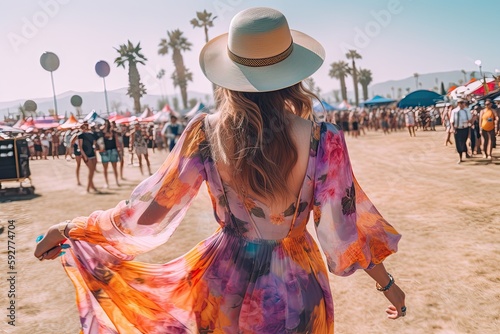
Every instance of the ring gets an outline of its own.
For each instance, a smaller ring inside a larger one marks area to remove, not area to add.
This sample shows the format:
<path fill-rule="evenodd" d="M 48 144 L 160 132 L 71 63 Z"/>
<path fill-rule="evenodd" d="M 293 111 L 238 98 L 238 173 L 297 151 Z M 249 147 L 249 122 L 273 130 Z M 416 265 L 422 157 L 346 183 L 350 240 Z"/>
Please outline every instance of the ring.
<path fill-rule="evenodd" d="M 44 257 L 43 253 L 40 257 L 37 258 L 41 261 L 42 261 Z"/>

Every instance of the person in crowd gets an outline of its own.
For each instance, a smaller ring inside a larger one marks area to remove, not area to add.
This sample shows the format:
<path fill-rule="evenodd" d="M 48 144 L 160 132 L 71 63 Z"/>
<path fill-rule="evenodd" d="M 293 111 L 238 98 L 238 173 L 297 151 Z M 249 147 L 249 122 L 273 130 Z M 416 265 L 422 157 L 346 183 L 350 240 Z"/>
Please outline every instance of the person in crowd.
<path fill-rule="evenodd" d="M 346 277 L 360 269 L 373 279 L 376 287 L 391 304 L 385 311 L 391 320 L 406 316 L 405 294 L 396 282 L 397 278 L 387 272 L 384 259 L 396 251 L 401 235 L 380 215 L 354 178 L 343 131 L 331 123 L 312 121 L 312 93 L 301 83 L 320 67 L 325 58 L 324 49 L 315 39 L 289 28 L 285 17 L 278 11 L 268 8 L 251 8 L 237 14 L 231 22 L 230 32 L 207 43 L 201 51 L 200 64 L 207 78 L 218 86 L 216 93 L 218 112 L 212 115 L 200 114 L 193 118 L 159 171 L 144 181 L 133 191 L 131 198 L 106 211 L 97 211 L 88 216 L 54 225 L 37 245 L 34 255 L 40 260 L 53 259 L 61 252 L 62 244 L 71 243 L 71 251 L 62 256 L 62 262 L 78 292 L 78 306 L 83 333 L 111 333 L 135 331 L 145 333 L 299 333 L 332 334 L 334 329 L 334 308 L 327 270 L 319 248 L 306 227 L 312 211 L 318 240 L 325 254 L 329 271 Z M 134 257 L 166 242 L 180 223 L 204 180 L 209 185 L 215 216 L 221 227 L 216 232 L 184 256 L 162 265 L 133 262 Z M 269 132 L 274 136 L 271 142 L 266 136 Z"/>
<path fill-rule="evenodd" d="M 37 133 L 34 137 L 33 142 L 34 142 L 34 146 L 35 156 L 34 154 L 35 159 L 43 159 L 43 149 L 42 142 L 39 135 Z"/>
<path fill-rule="evenodd" d="M 95 171 L 96 171 L 97 160 L 95 148 L 97 145 L 97 138 L 95 133 L 89 128 L 89 124 L 85 121 L 81 126 L 81 132 L 78 136 L 78 145 L 81 156 L 82 159 L 88 168 L 89 171 L 88 176 L 87 188 L 86 190 L 89 194 L 91 190 L 99 194 L 99 192 L 95 186 L 93 180 Z"/>
<path fill-rule="evenodd" d="M 160 152 L 163 151 L 164 145 L 164 138 L 162 132 L 163 126 L 161 125 L 155 124 L 154 126 L 154 130 L 155 146 Z"/>
<path fill-rule="evenodd" d="M 40 136 L 40 139 L 42 147 L 42 157 L 45 161 L 46 160 L 48 159 L 48 155 L 50 148 L 51 137 L 50 134 L 45 131 L 42 130 L 42 132 Z"/>
<path fill-rule="evenodd" d="M 413 109 L 408 109 L 404 112 L 405 118 L 405 123 L 407 128 L 409 132 L 410 137 L 414 137 L 416 136 L 415 129 L 415 115 Z"/>
<path fill-rule="evenodd" d="M 147 135 L 147 131 L 142 129 L 140 123 L 136 122 L 134 125 L 134 130 L 130 136 L 130 144 L 129 148 L 131 152 L 135 152 L 137 156 L 139 162 L 139 166 L 142 176 L 143 174 L 143 170 L 142 159 L 143 155 L 148 169 L 149 175 L 152 175 L 151 170 L 148 152 L 147 144 L 146 139 Z"/>
<path fill-rule="evenodd" d="M 100 152 L 101 160 L 103 166 L 104 180 L 105 178 L 106 188 L 109 188 L 108 174 L 107 172 L 109 163 L 111 163 L 113 171 L 115 178 L 116 185 L 120 187 L 118 171 L 117 168 L 117 164 L 119 160 L 118 145 L 119 140 L 118 137 L 118 133 L 113 129 L 109 120 L 105 120 L 105 122 L 101 130 L 104 148 L 104 151 Z"/>
<path fill-rule="evenodd" d="M 174 115 L 170 115 L 170 122 L 167 123 L 164 128 L 162 132 L 164 135 L 165 141 L 169 147 L 169 151 L 172 151 L 183 130 L 183 126 L 182 124 L 178 122 L 178 118 Z"/>
<path fill-rule="evenodd" d="M 467 107 L 465 99 L 458 99 L 458 105 L 452 112 L 450 121 L 454 134 L 456 149 L 459 155 L 459 159 L 458 162 L 459 164 L 463 162 L 463 155 L 465 152 L 466 157 L 470 157 L 468 153 L 467 146 L 467 140 L 469 135 L 469 131 L 470 123 L 472 117 L 470 111 Z"/>
<path fill-rule="evenodd" d="M 445 144 L 443 145 L 447 146 L 448 144 L 452 145 L 453 144 L 451 140 L 451 134 L 455 132 L 454 131 L 451 124 L 451 116 L 453 108 L 451 104 L 444 108 L 442 117 L 444 126 L 445 126 L 446 137 Z"/>
<path fill-rule="evenodd" d="M 388 109 L 383 109 L 381 113 L 380 114 L 380 119 L 381 127 L 383 131 L 384 134 L 386 135 L 390 133 L 389 130 L 389 118 L 390 110 Z"/>
<path fill-rule="evenodd" d="M 360 120 L 357 111 L 352 111 L 349 115 L 349 121 L 350 127 L 352 130 L 352 135 L 355 139 L 356 138 L 359 136 L 359 126 Z"/>
<path fill-rule="evenodd" d="M 63 144 L 65 148 L 65 160 L 67 161 L 71 161 L 72 155 L 72 148 L 71 139 L 74 131 L 70 129 L 67 130 L 63 132 Z"/>
<path fill-rule="evenodd" d="M 127 146 L 125 146 L 125 145 L 123 141 L 123 127 L 118 127 L 114 120 L 111 123 L 111 128 L 116 134 L 116 140 L 117 150 L 119 157 L 120 166 L 119 167 L 120 178 L 121 180 L 125 180 L 124 175 L 124 161 L 125 147 L 129 147 L 127 142 Z"/>
<path fill-rule="evenodd" d="M 341 111 L 340 117 L 341 121 L 341 127 L 344 133 L 346 133 L 346 135 L 349 135 L 350 128 L 349 125 L 349 112 L 347 111 Z"/>
<path fill-rule="evenodd" d="M 471 111 L 470 132 L 469 136 L 470 140 L 471 152 L 471 156 L 474 156 L 476 154 L 480 154 L 481 152 L 480 146 L 481 140 L 479 121 L 480 107 L 481 106 L 477 105 Z"/>
<path fill-rule="evenodd" d="M 57 156 L 57 159 L 59 159 L 59 155 L 60 137 L 60 133 L 58 130 L 54 130 L 52 134 L 52 156 L 54 160 Z"/>
<path fill-rule="evenodd" d="M 131 143 L 130 144 L 130 139 L 132 131 L 132 126 L 130 126 L 123 124 L 121 134 L 122 132 L 122 137 L 124 145 L 124 147 L 130 147 Z M 133 150 L 129 150 L 130 159 L 129 164 L 129 165 L 133 165 L 134 163 L 134 154 Z"/>
<path fill-rule="evenodd" d="M 479 117 L 480 127 L 480 133 L 482 138 L 483 148 L 483 157 L 487 159 L 492 159 L 493 142 L 495 135 L 496 130 L 498 126 L 498 117 L 496 113 L 492 108 L 492 103 L 490 99 L 485 100 L 485 108 L 481 110 Z"/>

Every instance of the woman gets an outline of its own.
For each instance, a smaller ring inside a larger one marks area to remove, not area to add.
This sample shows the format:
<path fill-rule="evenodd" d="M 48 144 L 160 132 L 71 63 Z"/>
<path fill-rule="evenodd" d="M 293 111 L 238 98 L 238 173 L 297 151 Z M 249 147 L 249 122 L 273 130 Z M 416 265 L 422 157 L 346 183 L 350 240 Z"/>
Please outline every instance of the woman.
<path fill-rule="evenodd" d="M 444 109 L 443 114 L 443 119 L 447 136 L 445 142 L 445 146 L 449 145 L 448 144 L 452 145 L 453 144 L 451 140 L 451 135 L 454 131 L 451 124 L 451 118 L 453 107 L 454 106 L 450 105 Z"/>
<path fill-rule="evenodd" d="M 56 156 L 59 160 L 59 153 L 60 139 L 60 135 L 59 131 L 55 130 L 54 131 L 52 134 L 52 156 L 54 160 Z"/>
<path fill-rule="evenodd" d="M 100 153 L 101 157 L 101 161 L 103 165 L 106 188 L 109 188 L 109 184 L 107 172 L 109 163 L 112 165 L 113 171 L 115 178 L 116 185 L 119 186 L 117 164 L 120 159 L 118 151 L 118 143 L 119 141 L 117 132 L 112 129 L 111 124 L 109 120 L 105 120 L 102 130 L 103 146 L 104 144 L 104 151 Z"/>
<path fill-rule="evenodd" d="M 122 139 L 124 147 L 124 148 L 128 148 L 130 147 L 130 143 L 131 131 L 130 126 L 128 126 L 124 124 L 122 124 L 122 132 L 121 130 L 122 135 Z M 133 151 L 129 149 L 130 159 L 129 165 L 133 165 L 134 155 Z M 125 152 L 122 153 L 125 154 Z"/>
<path fill-rule="evenodd" d="M 81 126 L 81 132 L 78 136 L 78 147 L 81 154 L 81 158 L 89 169 L 87 187 L 86 192 L 90 193 L 92 189 L 94 192 L 99 193 L 99 192 L 95 186 L 93 180 L 94 174 L 96 170 L 97 161 L 95 149 L 96 146 L 97 136 L 90 130 L 87 122 L 84 122 Z"/>
<path fill-rule="evenodd" d="M 492 105 L 491 100 L 487 99 L 485 103 L 485 108 L 481 110 L 479 117 L 480 125 L 480 133 L 482 137 L 483 141 L 483 157 L 487 159 L 492 159 L 492 155 L 493 145 L 496 129 L 498 126 L 498 118 L 495 111 L 492 109 Z"/>
<path fill-rule="evenodd" d="M 48 154 L 50 147 L 50 143 L 51 139 L 49 139 L 49 134 L 44 131 L 42 131 L 42 133 L 40 136 L 40 137 L 42 148 L 43 159 L 46 160 L 48 159 Z"/>
<path fill-rule="evenodd" d="M 34 154 L 35 159 L 42 159 L 42 155 L 43 151 L 42 142 L 39 135 L 35 135 L 34 138 L 33 143 L 34 141 L 34 148 L 35 156 Z"/>
<path fill-rule="evenodd" d="M 111 128 L 116 134 L 116 143 L 118 155 L 118 157 L 120 164 L 119 168 L 120 178 L 121 180 L 125 180 L 123 172 L 124 162 L 124 150 L 125 148 L 123 140 L 123 135 L 120 128 L 118 127 L 114 121 L 112 121 L 111 124 Z"/>
<path fill-rule="evenodd" d="M 346 276 L 362 268 L 379 284 L 379 288 L 392 303 L 387 312 L 392 320 L 405 315 L 404 294 L 384 268 L 382 260 L 396 250 L 400 236 L 378 213 L 354 179 L 342 132 L 332 124 L 311 122 L 312 112 L 311 94 L 300 84 L 322 65 L 325 53 L 320 44 L 307 35 L 289 29 L 285 18 L 280 12 L 267 8 L 252 8 L 239 13 L 232 20 L 230 32 L 207 43 L 200 55 L 201 66 L 207 78 L 218 86 L 216 98 L 219 112 L 211 116 L 197 115 L 190 123 L 160 170 L 138 186 L 129 201 L 121 203 L 115 208 L 51 227 L 34 252 L 40 260 L 57 258 L 66 234 L 72 247 L 62 258 L 63 265 L 77 287 L 81 321 L 85 333 L 124 331 L 131 328 L 146 333 L 333 333 L 333 304 L 326 268 L 317 245 L 305 228 L 312 210 L 316 229 L 331 272 Z M 148 264 L 131 261 L 135 255 L 150 250 L 166 241 L 180 222 L 203 181 L 207 183 L 219 229 L 183 257 L 161 265 Z M 255 48 L 257 42 L 267 48 Z"/>
<path fill-rule="evenodd" d="M 410 137 L 415 136 L 416 136 L 415 129 L 415 117 L 414 113 L 412 109 L 409 109 L 404 112 L 405 118 L 405 123 L 410 135 Z"/>
<path fill-rule="evenodd" d="M 130 144 L 129 148 L 131 153 L 133 152 L 137 155 L 139 162 L 139 166 L 141 174 L 143 175 L 143 170 L 142 159 L 143 155 L 148 169 L 149 175 L 152 175 L 151 170 L 146 139 L 148 135 L 147 131 L 142 129 L 140 123 L 136 122 L 134 125 L 134 130 L 130 136 Z"/>

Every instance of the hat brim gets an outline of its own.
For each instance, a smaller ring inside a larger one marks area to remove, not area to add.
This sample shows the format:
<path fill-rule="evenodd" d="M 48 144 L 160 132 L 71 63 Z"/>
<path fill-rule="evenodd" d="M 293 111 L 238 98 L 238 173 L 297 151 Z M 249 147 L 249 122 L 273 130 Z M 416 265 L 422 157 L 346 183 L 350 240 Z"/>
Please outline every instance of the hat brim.
<path fill-rule="evenodd" d="M 323 63 L 325 56 L 325 52 L 321 44 L 311 37 L 299 31 L 291 30 L 293 41 L 293 49 L 290 55 L 285 59 L 273 65 L 257 67 L 244 66 L 233 61 L 229 58 L 227 51 L 228 33 L 224 34 L 217 37 L 208 42 L 200 52 L 200 66 L 206 77 L 212 82 L 217 85 L 234 91 L 251 92 L 262 92 L 273 91 L 289 87 L 307 78 L 319 69 Z"/>

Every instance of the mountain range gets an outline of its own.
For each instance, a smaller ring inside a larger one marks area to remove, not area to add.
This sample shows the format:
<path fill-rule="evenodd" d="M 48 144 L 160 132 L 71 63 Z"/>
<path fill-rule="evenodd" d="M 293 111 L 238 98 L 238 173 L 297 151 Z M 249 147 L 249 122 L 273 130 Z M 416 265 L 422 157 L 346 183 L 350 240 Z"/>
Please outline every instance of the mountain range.
<path fill-rule="evenodd" d="M 479 78 L 479 73 L 475 71 L 449 71 L 423 74 L 418 75 L 418 85 L 415 77 L 410 77 L 399 80 L 393 80 L 369 85 L 369 98 L 380 95 L 397 99 L 401 98 L 409 92 L 419 89 L 435 90 L 440 93 L 442 82 L 446 90 L 452 85 L 459 85 L 470 80 L 472 76 Z M 76 109 L 71 104 L 70 100 L 73 95 L 79 95 L 82 99 L 81 114 L 84 115 L 93 110 L 103 115 L 107 112 L 104 92 L 82 92 L 68 91 L 57 95 L 58 114 L 67 116 L 71 113 L 76 113 Z M 110 112 L 119 111 L 133 111 L 133 100 L 126 94 L 127 87 L 107 92 Z M 19 115 L 19 107 L 23 105 L 25 100 L 0 102 L 0 120 L 9 115 L 15 118 Z M 159 109 L 159 103 L 165 97 L 147 94 L 141 98 L 141 105 L 148 106 L 153 110 Z M 48 110 L 54 108 L 53 97 L 35 99 L 38 113 L 48 114 Z M 189 91 L 188 97 L 208 105 L 212 104 L 212 94 Z M 337 90 L 326 90 L 321 87 L 324 92 L 320 96 L 329 103 L 341 102 L 336 100 Z M 180 96 L 170 95 L 167 98 L 171 107 L 175 108 L 173 101 L 175 97 L 180 102 Z M 353 91 L 348 91 L 348 98 L 352 103 L 354 96 Z M 347 88 L 352 87 L 352 81 L 347 78 Z M 360 101 L 362 101 L 362 91 L 360 86 Z"/>
<path fill-rule="evenodd" d="M 76 115 L 79 112 L 71 105 L 71 97 L 78 94 L 82 99 L 80 114 L 84 115 L 94 110 L 99 114 L 105 115 L 107 112 L 105 95 L 104 92 L 82 92 L 68 91 L 57 95 L 57 104 L 58 114 L 69 116 L 71 112 Z M 115 89 L 107 92 L 109 108 L 109 112 L 122 111 L 131 111 L 133 114 L 133 100 L 127 94 L 127 88 Z M 183 105 L 179 96 L 174 95 L 164 96 L 147 94 L 140 98 L 144 110 L 147 106 L 152 110 L 158 110 L 162 100 L 167 100 L 170 106 L 174 109 L 174 98 L 178 100 L 179 105 Z M 14 101 L 0 102 L 0 120 L 9 115 L 15 118 L 19 115 L 19 107 L 23 105 L 26 100 L 16 100 Z M 54 102 L 53 97 L 33 99 L 37 106 L 37 114 L 49 115 L 49 110 L 54 110 Z M 194 99 L 205 104 L 210 104 L 212 99 L 211 94 L 205 94 L 197 92 L 188 91 L 188 99 Z"/>

